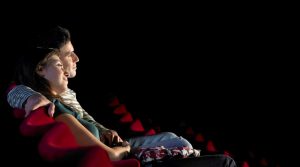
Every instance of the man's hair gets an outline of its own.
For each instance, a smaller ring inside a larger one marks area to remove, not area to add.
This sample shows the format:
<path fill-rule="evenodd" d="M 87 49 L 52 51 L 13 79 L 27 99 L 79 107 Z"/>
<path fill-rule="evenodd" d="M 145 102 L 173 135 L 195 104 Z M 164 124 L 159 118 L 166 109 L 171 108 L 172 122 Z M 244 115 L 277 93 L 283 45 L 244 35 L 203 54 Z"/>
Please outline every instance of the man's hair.
<path fill-rule="evenodd" d="M 36 35 L 34 40 L 33 41 L 33 47 L 46 48 L 60 49 L 63 46 L 68 42 L 71 41 L 71 36 L 69 30 L 60 26 L 54 26 L 49 29 L 45 30 L 43 30 Z"/>

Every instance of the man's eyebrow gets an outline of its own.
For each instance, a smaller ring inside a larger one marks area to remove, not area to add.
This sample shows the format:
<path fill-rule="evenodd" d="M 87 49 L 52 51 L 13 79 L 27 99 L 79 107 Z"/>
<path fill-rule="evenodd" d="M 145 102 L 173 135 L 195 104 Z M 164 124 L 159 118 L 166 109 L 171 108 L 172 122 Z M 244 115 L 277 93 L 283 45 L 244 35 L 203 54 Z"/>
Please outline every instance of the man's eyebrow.
<path fill-rule="evenodd" d="M 62 52 L 62 54 L 60 55 L 65 56 L 69 55 L 73 52 L 68 51 L 69 52 Z"/>

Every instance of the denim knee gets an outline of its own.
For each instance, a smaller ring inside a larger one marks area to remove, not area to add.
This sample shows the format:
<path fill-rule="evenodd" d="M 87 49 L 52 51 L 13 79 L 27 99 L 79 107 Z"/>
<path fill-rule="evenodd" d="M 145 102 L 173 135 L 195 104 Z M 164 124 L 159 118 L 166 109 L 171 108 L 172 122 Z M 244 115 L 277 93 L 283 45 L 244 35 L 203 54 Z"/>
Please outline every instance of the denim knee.
<path fill-rule="evenodd" d="M 182 142 L 184 146 L 184 147 L 188 147 L 189 149 L 193 149 L 193 147 L 191 143 L 186 139 L 182 137 L 179 137 Z"/>
<path fill-rule="evenodd" d="M 171 132 L 163 132 L 160 134 L 164 135 L 164 136 L 169 138 L 170 139 L 178 137 L 175 133 Z"/>

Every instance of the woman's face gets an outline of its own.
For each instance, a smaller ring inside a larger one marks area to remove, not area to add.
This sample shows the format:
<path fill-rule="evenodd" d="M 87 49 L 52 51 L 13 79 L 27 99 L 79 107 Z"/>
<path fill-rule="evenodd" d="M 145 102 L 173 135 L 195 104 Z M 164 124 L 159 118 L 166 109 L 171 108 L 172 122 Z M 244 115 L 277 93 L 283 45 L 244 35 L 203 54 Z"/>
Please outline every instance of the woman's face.
<path fill-rule="evenodd" d="M 60 59 L 57 54 L 54 54 L 47 58 L 46 63 L 39 71 L 38 74 L 44 78 L 48 80 L 49 83 L 53 94 L 58 95 L 62 93 L 67 90 L 68 86 L 68 80 L 67 75 L 64 71 L 63 65 Z"/>

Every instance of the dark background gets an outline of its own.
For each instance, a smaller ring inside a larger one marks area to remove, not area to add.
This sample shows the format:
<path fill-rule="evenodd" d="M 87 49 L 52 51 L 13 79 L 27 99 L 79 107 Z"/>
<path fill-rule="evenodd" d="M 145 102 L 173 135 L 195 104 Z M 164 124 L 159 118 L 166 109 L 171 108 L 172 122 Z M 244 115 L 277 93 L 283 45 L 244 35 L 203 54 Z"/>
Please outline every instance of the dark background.
<path fill-rule="evenodd" d="M 285 59 L 273 55 L 282 53 L 275 43 L 280 36 L 275 34 L 274 21 L 263 17 L 256 20 L 249 16 L 241 17 L 237 15 L 198 16 L 192 14 L 180 15 L 165 14 L 163 15 L 139 14 L 110 15 L 98 16 L 94 15 L 86 17 L 49 18 L 42 21 L 26 17 L 26 23 L 9 19 L 5 20 L 1 32 L 3 44 L 1 60 L 1 91 L 5 90 L 6 85 L 10 82 L 13 71 L 14 62 L 17 55 L 22 53 L 23 44 L 30 36 L 30 32 L 41 27 L 58 24 L 69 29 L 72 36 L 72 41 L 79 58 L 77 78 L 70 79 L 70 87 L 76 91 L 78 98 L 82 105 L 90 114 L 103 119 L 97 114 L 100 101 L 110 94 L 118 95 L 127 106 L 129 110 L 139 116 L 149 117 L 167 130 L 175 132 L 180 121 L 192 126 L 196 130 L 217 136 L 217 141 L 226 146 L 232 146 L 239 150 L 248 149 L 253 147 L 272 159 L 280 157 L 276 152 L 287 153 L 284 143 L 288 141 L 291 135 L 285 131 L 293 126 L 293 122 L 284 123 L 290 116 L 292 100 L 287 93 L 290 91 L 290 80 Z"/>

